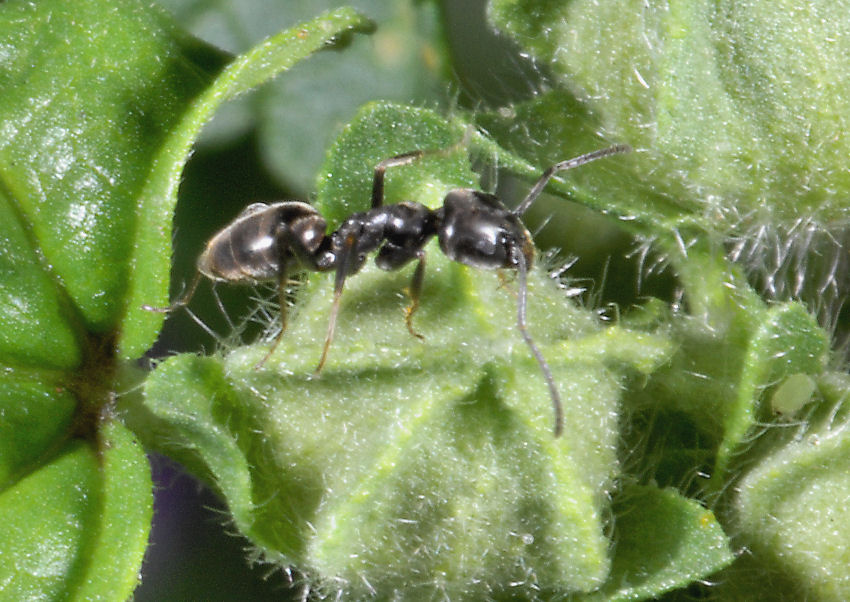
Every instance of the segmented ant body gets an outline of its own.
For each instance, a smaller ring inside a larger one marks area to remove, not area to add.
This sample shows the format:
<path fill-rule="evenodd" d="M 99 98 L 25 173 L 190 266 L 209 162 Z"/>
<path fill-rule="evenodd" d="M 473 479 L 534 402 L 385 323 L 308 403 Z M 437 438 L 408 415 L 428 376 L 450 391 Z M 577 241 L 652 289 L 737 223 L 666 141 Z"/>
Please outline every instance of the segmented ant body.
<path fill-rule="evenodd" d="M 371 209 L 350 215 L 335 232 L 327 234 L 327 223 L 314 207 L 302 202 L 294 201 L 251 205 L 209 241 L 197 262 L 197 273 L 186 292 L 170 306 L 164 308 L 144 307 L 150 311 L 166 313 L 188 304 L 202 276 L 217 281 L 249 283 L 276 280 L 280 297 L 281 329 L 268 352 L 258 365 L 262 365 L 275 350 L 286 327 L 285 297 L 287 277 L 293 270 L 335 271 L 334 294 L 324 346 L 316 371 L 323 369 L 333 337 L 345 280 L 360 270 L 371 252 L 377 251 L 375 262 L 382 270 L 396 270 L 417 259 L 409 292 L 411 302 L 406 311 L 406 323 L 411 335 L 422 338 L 413 328 L 412 318 L 418 306 L 423 284 L 425 264 L 425 246 L 435 235 L 443 253 L 452 260 L 475 268 L 516 270 L 518 278 L 517 327 L 541 369 L 549 390 L 555 413 L 555 437 L 559 436 L 563 427 L 563 415 L 559 393 L 547 362 L 529 334 L 526 325 L 527 275 L 534 261 L 534 244 L 520 217 L 536 199 L 554 174 L 598 159 L 630 150 L 626 145 L 617 145 L 558 163 L 546 170 L 515 210 L 508 210 L 496 196 L 473 189 L 454 189 L 447 194 L 441 207 L 434 210 L 411 200 L 384 206 L 384 175 L 387 168 L 411 163 L 425 155 L 426 151 L 414 151 L 394 156 L 379 163 L 374 172 Z"/>

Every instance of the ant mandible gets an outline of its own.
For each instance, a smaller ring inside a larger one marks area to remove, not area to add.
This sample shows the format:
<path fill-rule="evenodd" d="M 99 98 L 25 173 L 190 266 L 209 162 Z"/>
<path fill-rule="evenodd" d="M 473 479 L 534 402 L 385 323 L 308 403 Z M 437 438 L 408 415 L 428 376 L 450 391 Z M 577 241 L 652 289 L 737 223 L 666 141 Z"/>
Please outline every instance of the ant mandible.
<path fill-rule="evenodd" d="M 554 434 L 557 438 L 563 430 L 563 412 L 559 393 L 548 364 L 528 332 L 526 323 L 527 275 L 534 258 L 534 246 L 530 234 L 520 219 L 555 174 L 604 157 L 630 151 L 628 145 L 615 145 L 557 163 L 543 173 L 520 204 L 509 211 L 496 196 L 474 189 L 454 189 L 447 194 L 441 207 L 433 211 L 419 202 L 408 201 L 384 205 L 384 175 L 388 168 L 408 164 L 428 154 L 443 152 L 418 150 L 393 156 L 380 162 L 374 172 L 370 210 L 351 214 L 336 231 L 327 234 L 327 222 L 314 207 L 299 201 L 251 204 L 228 225 L 212 237 L 198 259 L 195 277 L 183 295 L 169 306 L 162 308 L 143 306 L 148 311 L 167 313 L 189 304 L 202 275 L 214 281 L 251 284 L 276 280 L 280 303 L 281 328 L 258 368 L 274 353 L 286 328 L 286 278 L 293 270 L 303 269 L 321 272 L 335 270 L 334 292 L 325 342 L 316 373 L 322 371 L 333 338 L 345 279 L 361 270 L 369 253 L 377 250 L 376 265 L 383 270 L 398 270 L 412 260 L 417 260 L 409 291 L 411 302 L 406 311 L 406 326 L 413 336 L 423 338 L 413 329 L 412 318 L 418 306 L 424 279 L 426 243 L 436 234 L 442 252 L 453 261 L 480 269 L 513 269 L 518 273 L 517 327 L 540 368 L 549 390 L 555 414 Z"/>

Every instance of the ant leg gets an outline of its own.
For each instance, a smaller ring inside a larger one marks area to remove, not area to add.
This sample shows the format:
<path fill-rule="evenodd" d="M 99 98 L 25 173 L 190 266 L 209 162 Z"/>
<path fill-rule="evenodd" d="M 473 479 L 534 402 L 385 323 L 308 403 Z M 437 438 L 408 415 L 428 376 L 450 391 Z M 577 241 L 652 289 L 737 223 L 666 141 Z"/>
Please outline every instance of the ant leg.
<path fill-rule="evenodd" d="M 211 288 L 211 292 L 218 309 L 225 320 L 227 324 L 229 331 L 231 332 L 235 331 L 236 328 L 219 295 L 217 287 L 215 281 Z"/>
<path fill-rule="evenodd" d="M 410 164 L 423 156 L 426 151 L 419 150 L 404 153 L 382 160 L 376 167 L 374 172 L 372 193 L 371 200 L 371 207 L 376 208 L 383 206 L 384 190 L 384 178 L 386 169 L 391 167 Z"/>
<path fill-rule="evenodd" d="M 333 301 L 329 317 L 328 327 L 325 342 L 320 360 L 313 374 L 318 375 L 322 370 L 327 358 L 330 345 L 333 339 L 337 317 L 339 311 L 341 296 L 346 278 L 353 270 L 356 255 L 355 248 L 356 239 L 354 235 L 350 234 L 346 239 L 342 250 L 339 255 L 339 263 L 336 271 Z"/>
<path fill-rule="evenodd" d="M 602 149 L 581 155 L 580 156 L 557 163 L 546 170 L 537 181 L 523 201 L 512 211 L 513 215 L 520 216 L 525 212 L 541 193 L 551 178 L 558 172 L 571 169 L 611 155 L 630 152 L 631 148 L 627 145 L 621 144 Z"/>
<path fill-rule="evenodd" d="M 143 310 L 158 313 L 170 313 L 176 309 L 186 306 L 193 296 L 196 290 L 202 276 L 201 272 L 196 270 L 195 275 L 190 285 L 179 298 L 170 305 L 166 307 L 155 307 L 145 304 L 141 306 Z"/>
<path fill-rule="evenodd" d="M 406 308 L 405 313 L 406 325 L 411 335 L 421 340 L 425 338 L 413 328 L 412 321 L 413 316 L 419 305 L 419 301 L 423 285 L 425 268 L 425 252 L 421 250 L 416 254 L 419 260 L 414 272 L 409 290 L 409 295 L 411 299 L 410 305 Z"/>
<path fill-rule="evenodd" d="M 467 145 L 474 129 L 471 125 L 466 130 L 461 141 L 448 148 L 431 150 L 416 150 L 407 152 L 382 160 L 376 167 L 374 172 L 372 193 L 371 198 L 371 208 L 382 207 L 384 198 L 384 178 L 387 168 L 396 166 L 407 165 L 427 155 L 445 155 L 449 154 L 458 148 Z"/>
<path fill-rule="evenodd" d="M 286 329 L 287 323 L 287 292 L 286 285 L 288 281 L 287 271 L 281 268 L 278 278 L 278 291 L 280 318 L 280 331 L 275 337 L 269 350 L 264 356 L 254 367 L 255 370 L 260 369 L 274 352 L 282 339 Z"/>
<path fill-rule="evenodd" d="M 518 295 L 517 326 L 522 336 L 538 363 L 550 392 L 555 415 L 554 437 L 559 437 L 563 429 L 563 410 L 559 393 L 554 381 L 549 365 L 527 331 L 526 320 L 527 294 L 527 265 L 525 257 L 522 252 L 514 252 L 517 265 L 519 290 Z"/>
<path fill-rule="evenodd" d="M 513 284 L 514 278 L 509 278 L 504 269 L 497 272 L 499 280 L 499 289 L 502 289 L 506 290 L 516 297 L 516 294 L 509 285 Z"/>

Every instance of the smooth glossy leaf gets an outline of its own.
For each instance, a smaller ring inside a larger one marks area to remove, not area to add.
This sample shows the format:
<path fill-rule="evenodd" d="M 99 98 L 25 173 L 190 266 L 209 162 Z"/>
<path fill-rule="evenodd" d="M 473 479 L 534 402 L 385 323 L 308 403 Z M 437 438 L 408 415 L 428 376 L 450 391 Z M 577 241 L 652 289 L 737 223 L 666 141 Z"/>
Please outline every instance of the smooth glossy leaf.
<path fill-rule="evenodd" d="M 79 335 L 67 320 L 69 308 L 39 255 L 38 245 L 28 234 L 22 218 L 8 198 L 0 190 L 0 362 L 5 364 L 70 369 L 77 367 L 81 360 Z"/>
<path fill-rule="evenodd" d="M 152 486 L 149 467 L 145 455 L 130 433 L 116 421 L 104 426 L 98 451 L 80 440 L 71 440 L 46 464 L 0 493 L 0 547 L 3 551 L 3 562 L 0 566 L 0 596 L 10 600 L 34 599 L 123 600 L 130 597 L 138 581 L 138 570 L 147 544 L 152 510 Z"/>
<path fill-rule="evenodd" d="M 98 441 L 99 449 L 95 452 L 98 463 L 98 509 L 94 520 L 86 529 L 92 547 L 82 551 L 84 573 L 74 580 L 74 596 L 82 601 L 100 598 L 129 599 L 140 578 L 139 570 L 148 542 L 153 511 L 152 483 L 148 461 L 144 451 L 134 436 L 119 421 L 111 420 L 101 426 Z"/>
<path fill-rule="evenodd" d="M 103 406 L 112 400 L 114 388 L 113 333 L 120 320 L 134 230 L 136 197 L 153 152 L 181 105 L 197 90 L 199 69 L 187 55 L 194 49 L 159 10 L 136 3 L 7 2 L 0 4 L 0 129 L 0 232 L 3 242 L 0 260 L 0 357 L 4 371 L 0 389 L 0 503 L 4 519 L 0 541 L 3 563 L 0 589 L 8 599 L 101 598 L 127 599 L 135 588 L 150 525 L 151 483 L 146 457 L 119 424 L 109 425 Z"/>
<path fill-rule="evenodd" d="M 181 50 L 181 39 L 164 14 L 135 2 L 109 4 L 93 1 L 69 3 L 49 0 L 37 3 L 7 2 L 0 6 L 3 58 L 0 64 L 0 176 L 7 208 L 5 217 L 14 220 L 3 228 L 24 228 L 29 246 L 17 253 L 38 267 L 61 292 L 30 292 L 49 304 L 45 307 L 32 306 L 36 318 L 46 309 L 71 322 L 71 332 L 84 329 L 103 334 L 116 326 L 122 314 L 129 271 L 127 262 L 133 251 L 138 196 L 165 132 L 175 124 L 185 103 L 198 92 L 204 79 Z M 54 351 L 79 361 L 78 351 L 68 345 L 69 328 L 46 323 L 49 332 L 32 337 L 35 342 L 49 336 L 62 344 Z M 56 297 L 69 304 L 56 311 Z"/>
<path fill-rule="evenodd" d="M 43 598 L 56 599 L 70 594 L 68 582 L 80 571 L 79 565 L 84 564 L 79 554 L 88 548 L 88 530 L 97 511 L 97 496 L 90 496 L 97 488 L 97 463 L 94 455 L 85 443 L 77 441 L 71 444 L 49 464 L 16 484 L 13 488 L 5 490 L 0 498 L 0 508 L 5 519 L 0 527 L 0 539 L 4 552 L 2 582 L 4 595 L 11 599 Z"/>
<path fill-rule="evenodd" d="M 71 430 L 77 403 L 72 393 L 66 389 L 61 376 L 7 374 L 0 378 L 0 492 L 20 478 L 38 467 Z"/>

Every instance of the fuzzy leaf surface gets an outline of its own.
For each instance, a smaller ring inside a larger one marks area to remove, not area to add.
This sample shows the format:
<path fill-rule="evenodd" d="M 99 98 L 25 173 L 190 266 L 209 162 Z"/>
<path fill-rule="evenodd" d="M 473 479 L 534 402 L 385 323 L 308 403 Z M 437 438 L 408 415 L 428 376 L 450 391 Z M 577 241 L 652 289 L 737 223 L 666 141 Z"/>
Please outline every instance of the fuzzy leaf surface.
<path fill-rule="evenodd" d="M 786 444 L 776 446 L 741 479 L 734 507 L 743 536 L 763 567 L 759 570 L 777 574 L 796 589 L 788 595 L 826 600 L 844 600 L 850 593 L 850 581 L 846 569 L 849 558 L 846 543 L 850 537 L 847 506 L 840 502 L 850 494 L 847 399 L 850 386 L 846 374 L 832 374 L 819 379 L 818 387 L 827 404 L 809 413 L 808 420 L 793 431 L 794 437 L 786 437 Z M 753 584 L 751 592 L 761 591 L 758 584 Z"/>
<path fill-rule="evenodd" d="M 849 177 L 844 167 L 850 144 L 841 133 L 847 130 L 850 112 L 847 69 L 843 59 L 850 50 L 850 12 L 846 1 L 801 5 L 792 1 L 715 3 L 706 0 L 639 3 L 617 0 L 538 3 L 532 0 L 492 0 L 489 15 L 495 25 L 512 36 L 524 49 L 545 63 L 597 111 L 607 138 L 628 142 L 640 151 L 634 164 L 636 180 L 649 173 L 657 194 L 663 194 L 682 207 L 682 214 L 723 231 L 769 218 L 790 225 L 801 217 L 824 224 L 846 220 Z"/>
<path fill-rule="evenodd" d="M 619 501 L 615 504 L 616 524 L 614 562 L 609 580 L 599 593 L 589 597 L 594 600 L 641 600 L 658 597 L 661 593 L 679 588 L 730 565 L 734 559 L 727 537 L 713 513 L 671 488 L 661 490 L 654 487 L 631 485 L 619 494 Z"/>
<path fill-rule="evenodd" d="M 719 490 L 729 477 L 734 461 L 747 447 L 749 440 L 761 425 L 775 418 L 770 398 L 786 378 L 799 374 L 817 377 L 825 370 L 830 357 L 829 337 L 813 315 L 799 302 L 768 304 L 759 298 L 746 283 L 737 267 L 697 246 L 681 261 L 684 285 L 692 294 L 689 298 L 691 314 L 666 315 L 673 329 L 672 336 L 680 345 L 671 364 L 658 372 L 656 381 L 649 387 L 650 394 L 661 406 L 691 415 L 699 429 L 718 444 L 711 479 Z"/>

